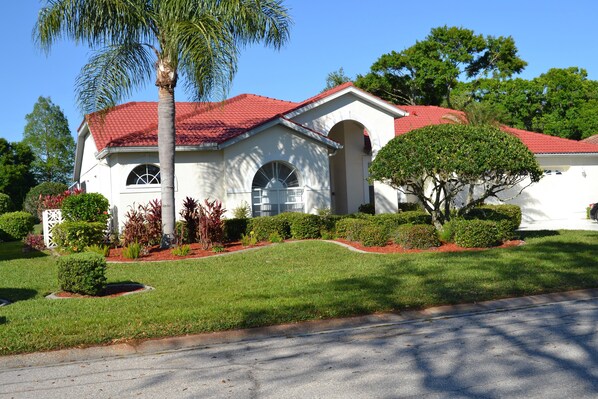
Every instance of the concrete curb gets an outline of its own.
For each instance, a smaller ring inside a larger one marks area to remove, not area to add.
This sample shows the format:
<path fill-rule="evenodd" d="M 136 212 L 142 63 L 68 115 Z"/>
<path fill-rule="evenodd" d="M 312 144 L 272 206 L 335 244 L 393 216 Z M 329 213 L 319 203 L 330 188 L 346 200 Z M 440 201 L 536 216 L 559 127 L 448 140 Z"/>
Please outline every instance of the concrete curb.
<path fill-rule="evenodd" d="M 212 345 L 261 340 L 273 337 L 287 337 L 340 332 L 344 330 L 381 326 L 397 325 L 429 319 L 442 318 L 538 307 L 554 303 L 589 300 L 598 297 L 598 289 L 583 290 L 496 300 L 478 303 L 440 306 L 418 311 L 408 311 L 398 314 L 386 313 L 338 319 L 306 321 L 298 323 L 184 336 L 117 343 L 112 345 L 62 350 L 0 357 L 0 369 L 7 369 L 50 365 L 54 364 L 97 360 L 105 358 L 147 354 L 194 349 Z"/>

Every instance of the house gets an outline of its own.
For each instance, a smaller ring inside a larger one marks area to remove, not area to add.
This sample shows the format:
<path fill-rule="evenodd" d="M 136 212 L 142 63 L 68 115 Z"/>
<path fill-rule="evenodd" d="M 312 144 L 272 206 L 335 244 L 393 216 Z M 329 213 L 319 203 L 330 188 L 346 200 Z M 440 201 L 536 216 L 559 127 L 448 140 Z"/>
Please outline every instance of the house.
<path fill-rule="evenodd" d="M 250 205 L 254 216 L 271 215 L 286 211 L 315 212 L 319 209 L 329 209 L 340 214 L 356 212 L 361 204 L 375 202 L 377 212 L 397 212 L 399 202 L 410 201 L 401 193 L 379 182 L 367 183 L 368 167 L 378 151 L 395 136 L 429 124 L 454 123 L 459 114 L 452 110 L 428 106 L 395 106 L 347 83 L 300 102 L 288 102 L 256 95 L 243 94 L 219 103 L 177 103 L 176 129 L 175 204 L 180 207 L 185 197 L 220 199 L 229 211 L 246 203 Z M 89 192 L 100 192 L 109 199 L 118 222 L 122 224 L 129 207 L 160 197 L 160 173 L 157 145 L 157 102 L 130 102 L 111 109 L 107 114 L 88 114 L 78 131 L 74 180 Z M 573 141 L 505 127 L 507 131 L 519 137 L 537 157 L 546 172 L 545 178 L 511 201 L 522 206 L 525 221 L 585 217 L 585 207 L 598 196 L 598 145 Z"/>

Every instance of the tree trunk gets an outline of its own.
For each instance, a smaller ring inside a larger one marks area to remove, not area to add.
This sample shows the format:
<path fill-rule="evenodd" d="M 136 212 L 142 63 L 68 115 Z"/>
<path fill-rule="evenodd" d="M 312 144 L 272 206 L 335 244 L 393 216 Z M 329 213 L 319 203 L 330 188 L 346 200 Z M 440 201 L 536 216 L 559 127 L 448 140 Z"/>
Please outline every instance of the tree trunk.
<path fill-rule="evenodd" d="M 174 88 L 176 85 L 176 72 L 172 69 L 167 61 L 159 60 L 157 67 L 157 77 L 156 84 L 159 89 L 158 118 L 158 144 L 161 182 L 162 217 L 162 233 L 161 248 L 168 248 L 172 246 L 175 236 L 175 195 L 174 188 L 175 166 L 175 144 L 176 140 L 175 121 L 175 109 Z"/>

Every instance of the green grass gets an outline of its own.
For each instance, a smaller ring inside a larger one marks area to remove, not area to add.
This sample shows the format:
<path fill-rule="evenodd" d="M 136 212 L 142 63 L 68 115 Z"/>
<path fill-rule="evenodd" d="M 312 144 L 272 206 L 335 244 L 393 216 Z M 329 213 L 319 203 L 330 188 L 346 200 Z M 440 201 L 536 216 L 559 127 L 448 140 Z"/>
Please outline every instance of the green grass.
<path fill-rule="evenodd" d="M 330 243 L 311 241 L 289 243 L 224 257 L 159 263 L 109 264 L 108 282 L 138 282 L 153 286 L 156 291 L 116 298 L 95 298 L 47 301 L 43 296 L 58 289 L 54 257 L 41 254 L 22 254 L 19 243 L 0 243 L 0 297 L 14 301 L 12 305 L 0 308 L 0 355 L 108 343 L 128 339 L 138 339 L 276 324 L 287 322 L 429 307 L 435 305 L 478 301 L 507 297 L 593 287 L 598 287 L 597 232 L 554 232 L 528 233 L 525 245 L 512 248 L 470 252 L 379 255 L 356 253 Z"/>

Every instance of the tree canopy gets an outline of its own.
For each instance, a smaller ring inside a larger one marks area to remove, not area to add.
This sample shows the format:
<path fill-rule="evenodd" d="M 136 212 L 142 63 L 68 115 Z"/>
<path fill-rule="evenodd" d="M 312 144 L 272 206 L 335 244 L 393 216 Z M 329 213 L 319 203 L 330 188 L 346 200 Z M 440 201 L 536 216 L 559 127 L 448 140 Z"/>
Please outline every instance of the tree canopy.
<path fill-rule="evenodd" d="M 32 166 L 32 171 L 38 182 L 54 182 L 67 183 L 72 181 L 75 151 L 75 142 L 70 132 L 67 120 L 59 106 L 55 105 L 49 97 L 39 97 L 31 113 L 25 116 L 27 123 L 24 130 L 23 142 L 30 146 L 35 156 Z"/>
<path fill-rule="evenodd" d="M 442 124 L 420 128 L 394 138 L 379 151 L 369 170 L 371 180 L 376 180 L 387 184 L 407 194 L 415 195 L 432 216 L 434 223 L 438 227 L 450 219 L 452 209 L 458 209 L 459 214 L 464 214 L 490 197 L 499 198 L 499 194 L 529 178 L 532 183 L 541 179 L 542 172 L 534 156 L 519 139 L 493 126 L 475 126 L 460 124 Z"/>
<path fill-rule="evenodd" d="M 0 137 L 0 192 L 9 195 L 16 209 L 21 209 L 23 201 L 27 193 L 35 184 L 35 179 L 31 171 L 31 166 L 34 159 L 34 155 L 29 146 L 22 142 L 11 143 Z"/>
<path fill-rule="evenodd" d="M 155 83 L 158 88 L 158 147 L 161 179 L 162 219 L 163 235 L 162 246 L 170 246 L 174 238 L 175 216 L 174 191 L 175 125 L 175 104 L 174 93 L 180 74 L 192 99 L 205 101 L 218 92 L 223 96 L 236 73 L 239 50 L 248 44 L 261 43 L 278 49 L 288 40 L 291 22 L 287 9 L 280 0 L 128 0 L 97 0 L 91 1 L 45 0 L 45 5 L 40 12 L 35 31 L 35 39 L 43 49 L 49 49 L 58 39 L 67 38 L 79 43 L 86 43 L 95 51 L 77 79 L 77 95 L 81 108 L 87 113 L 113 106 L 155 77 Z"/>
<path fill-rule="evenodd" d="M 327 75 L 325 88 L 322 90 L 324 91 L 328 90 L 345 83 L 351 81 L 351 78 L 346 75 L 343 68 L 341 66 L 338 70 L 331 72 Z"/>
<path fill-rule="evenodd" d="M 461 78 L 471 81 L 490 76 L 499 79 L 507 78 L 522 71 L 527 64 L 517 54 L 518 50 L 512 37 L 483 36 L 475 33 L 471 30 L 463 28 L 443 26 L 432 29 L 430 34 L 423 40 L 410 47 L 399 52 L 394 51 L 383 55 L 373 64 L 369 73 L 363 76 L 358 75 L 355 85 L 394 103 L 401 104 L 441 105 L 444 101 L 451 108 L 451 92 Z"/>

